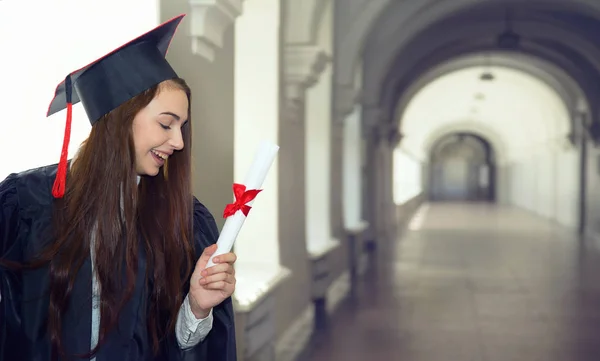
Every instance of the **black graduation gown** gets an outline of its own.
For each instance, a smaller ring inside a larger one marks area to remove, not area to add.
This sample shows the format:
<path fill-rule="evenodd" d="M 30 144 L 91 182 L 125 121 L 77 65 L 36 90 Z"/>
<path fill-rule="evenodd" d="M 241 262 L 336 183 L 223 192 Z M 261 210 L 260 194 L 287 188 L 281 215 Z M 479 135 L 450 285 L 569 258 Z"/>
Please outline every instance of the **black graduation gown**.
<path fill-rule="evenodd" d="M 174 333 L 162 343 L 160 355 L 156 358 L 152 354 L 152 343 L 146 329 L 146 303 L 149 295 L 143 286 L 143 278 L 146 261 L 142 253 L 139 258 L 140 268 L 134 294 L 121 313 L 118 326 L 108 337 L 107 342 L 100 348 L 96 357 L 96 361 L 168 361 L 236 361 L 234 319 L 231 297 L 213 309 L 213 327 L 206 339 L 193 348 L 183 351 L 179 347 Z M 41 268 L 33 271 L 15 272 L 0 267 L 0 361 L 50 361 L 50 343 L 46 329 L 49 299 L 48 286 L 48 268 Z M 16 174 L 12 174 L 0 183 L 0 258 L 22 262 L 40 250 L 50 227 L 53 200 L 51 192 L 57 166 L 51 165 Z M 68 353 L 84 353 L 90 351 L 91 325 L 91 264 L 88 258 L 78 275 L 72 294 L 69 308 L 64 317 L 64 344 Z M 194 214 L 193 219 L 196 259 L 200 256 L 204 248 L 216 242 L 219 233 L 211 213 L 194 197 Z"/>

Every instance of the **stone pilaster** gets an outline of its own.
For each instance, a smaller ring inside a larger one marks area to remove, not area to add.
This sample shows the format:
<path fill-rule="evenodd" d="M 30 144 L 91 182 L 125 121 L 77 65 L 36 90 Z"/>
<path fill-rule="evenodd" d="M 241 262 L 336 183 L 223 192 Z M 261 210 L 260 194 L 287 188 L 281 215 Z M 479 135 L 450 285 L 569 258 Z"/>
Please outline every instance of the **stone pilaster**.
<path fill-rule="evenodd" d="M 334 106 L 333 113 L 336 121 L 343 122 L 344 120 L 354 109 L 355 104 L 357 103 L 360 97 L 360 91 L 351 86 L 336 84 L 334 87 Z"/>
<path fill-rule="evenodd" d="M 363 125 L 363 137 L 365 144 L 365 156 L 367 160 L 363 170 L 365 184 L 363 188 L 363 218 L 370 224 L 365 232 L 365 240 L 368 247 L 372 250 L 376 248 L 378 240 L 377 223 L 377 203 L 378 197 L 376 192 L 379 180 L 377 175 L 378 165 L 378 155 L 379 133 L 375 127 L 368 127 Z"/>
<path fill-rule="evenodd" d="M 338 85 L 334 86 L 333 90 L 334 94 L 332 127 L 331 162 L 332 167 L 331 172 L 331 210 L 332 232 L 335 237 L 341 239 L 346 238 L 343 219 L 343 205 L 342 201 L 343 191 L 343 152 L 344 124 L 346 119 L 354 110 L 359 93 L 356 89 Z"/>
<path fill-rule="evenodd" d="M 317 46 L 289 44 L 285 46 L 284 55 L 285 106 L 287 110 L 293 114 L 298 114 L 301 108 L 304 108 L 306 90 L 316 84 L 322 72 L 331 60 L 329 56 Z"/>
<path fill-rule="evenodd" d="M 284 96 L 280 108 L 279 139 L 280 144 L 279 161 L 279 206 L 280 258 L 282 265 L 292 271 L 291 279 L 283 285 L 277 299 L 278 328 L 282 331 L 290 325 L 296 322 L 295 318 L 306 310 L 306 306 L 311 302 L 313 287 L 307 288 L 312 283 L 314 271 L 310 264 L 306 241 L 306 203 L 305 199 L 306 179 L 306 157 L 305 153 L 306 137 L 306 90 L 317 83 L 320 75 L 330 61 L 328 55 L 316 46 L 287 44 L 284 46 L 282 71 Z M 324 273 L 319 269 L 319 277 Z"/>
<path fill-rule="evenodd" d="M 235 22 L 236 18 L 242 14 L 243 8 L 242 4 L 243 0 L 188 0 L 190 8 L 190 23 L 189 32 L 192 42 L 191 44 L 193 53 L 203 57 L 210 61 L 214 61 L 215 50 L 223 47 L 223 36 L 226 30 Z"/>
<path fill-rule="evenodd" d="M 344 228 L 343 215 L 342 191 L 343 187 L 343 151 L 344 121 L 346 114 L 343 118 L 339 115 L 334 117 L 332 122 L 331 137 L 332 137 L 331 150 L 331 227 L 334 237 L 341 239 L 345 237 L 345 232 Z"/>
<path fill-rule="evenodd" d="M 390 127 L 389 123 L 382 121 L 379 126 L 373 128 L 375 134 L 373 134 L 377 141 L 374 145 L 376 148 L 376 161 L 375 180 L 376 184 L 375 195 L 375 211 L 376 233 L 378 240 L 382 240 L 389 241 L 391 237 L 394 237 L 396 225 L 396 212 L 393 197 L 393 153 L 397 143 L 400 139 L 399 135 L 394 127 Z"/>

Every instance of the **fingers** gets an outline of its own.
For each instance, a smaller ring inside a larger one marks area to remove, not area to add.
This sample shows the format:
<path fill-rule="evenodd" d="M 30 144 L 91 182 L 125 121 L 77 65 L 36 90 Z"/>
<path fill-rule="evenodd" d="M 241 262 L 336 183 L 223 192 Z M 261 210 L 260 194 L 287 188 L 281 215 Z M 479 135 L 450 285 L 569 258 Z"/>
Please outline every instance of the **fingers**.
<path fill-rule="evenodd" d="M 222 289 L 227 284 L 235 284 L 236 281 L 234 276 L 228 273 L 220 273 L 205 277 L 200 280 L 200 284 L 206 288 L 211 289 Z"/>
<path fill-rule="evenodd" d="M 230 253 L 223 254 L 215 257 L 213 260 L 213 261 L 215 264 L 220 263 L 226 263 L 233 264 L 237 260 L 237 256 L 233 253 L 230 252 Z"/>
<path fill-rule="evenodd" d="M 229 295 L 233 294 L 233 293 L 235 289 L 235 284 L 230 282 L 224 281 L 217 281 L 202 286 L 204 289 L 214 291 L 222 291 L 228 294 Z"/>
<path fill-rule="evenodd" d="M 204 277 L 220 273 L 227 273 L 231 274 L 233 269 L 233 267 L 229 264 L 225 263 L 223 264 L 217 264 L 202 271 L 201 275 Z"/>
<path fill-rule="evenodd" d="M 213 244 L 207 247 L 203 250 L 203 256 L 211 256 L 217 249 L 217 245 L 215 244 Z"/>

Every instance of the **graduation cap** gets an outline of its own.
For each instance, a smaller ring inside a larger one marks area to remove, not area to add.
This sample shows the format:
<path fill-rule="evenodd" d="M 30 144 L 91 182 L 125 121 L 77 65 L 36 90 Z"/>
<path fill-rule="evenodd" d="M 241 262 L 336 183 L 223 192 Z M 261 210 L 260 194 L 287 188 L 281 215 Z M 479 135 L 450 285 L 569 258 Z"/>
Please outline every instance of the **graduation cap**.
<path fill-rule="evenodd" d="M 48 109 L 47 117 L 66 108 L 67 114 L 65 132 L 61 156 L 52 192 L 55 198 L 61 198 L 64 194 L 66 182 L 67 158 L 71 127 L 72 113 L 72 105 L 81 102 L 92 126 L 103 116 L 139 94 L 163 81 L 177 77 L 177 75 L 165 58 L 168 48 L 178 26 L 185 15 L 185 13 L 165 22 L 152 30 L 127 43 L 80 69 L 72 72 L 66 76 L 65 80 L 58 85 L 53 99 Z"/>

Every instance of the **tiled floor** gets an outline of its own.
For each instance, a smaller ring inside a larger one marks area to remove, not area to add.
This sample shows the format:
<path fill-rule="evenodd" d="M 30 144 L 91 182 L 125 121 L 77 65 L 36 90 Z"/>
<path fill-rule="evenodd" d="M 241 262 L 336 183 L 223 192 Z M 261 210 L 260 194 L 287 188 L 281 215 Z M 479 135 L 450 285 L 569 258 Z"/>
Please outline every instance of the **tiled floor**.
<path fill-rule="evenodd" d="M 581 244 L 573 234 L 531 214 L 519 210 L 472 204 L 433 204 L 423 209 L 412 225 L 421 229 L 406 231 L 400 240 L 380 247 L 375 260 L 376 266 L 362 279 L 356 299 L 345 302 L 331 321 L 330 329 L 319 337 L 308 361 L 365 361 L 392 360 L 415 361 L 600 361 L 600 253 L 590 245 Z"/>

